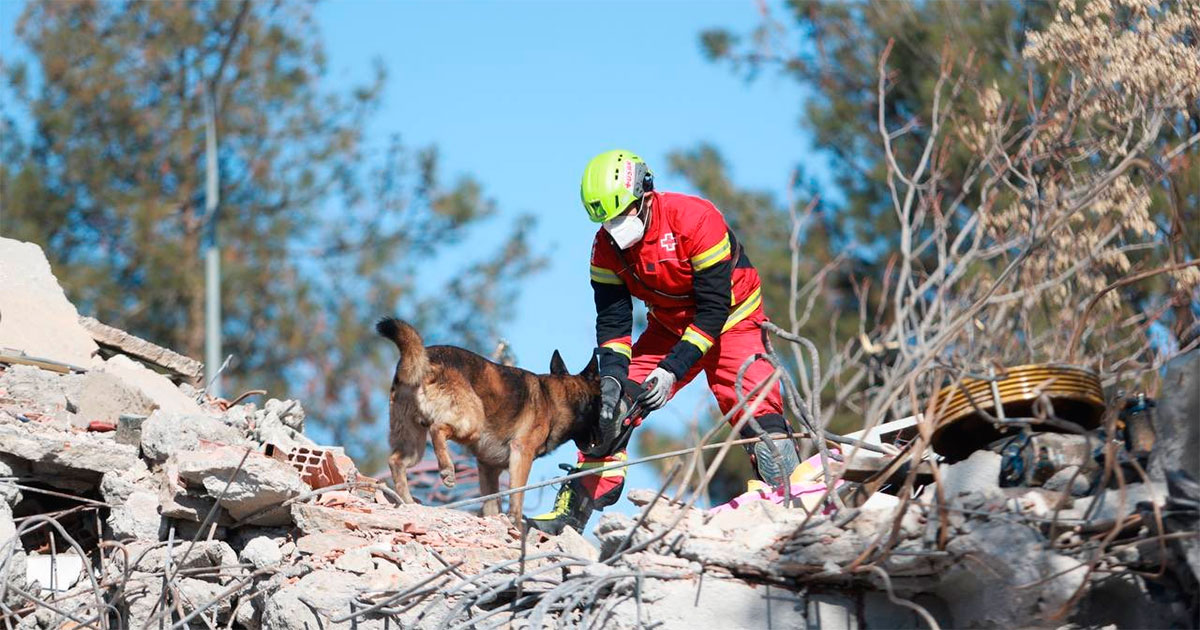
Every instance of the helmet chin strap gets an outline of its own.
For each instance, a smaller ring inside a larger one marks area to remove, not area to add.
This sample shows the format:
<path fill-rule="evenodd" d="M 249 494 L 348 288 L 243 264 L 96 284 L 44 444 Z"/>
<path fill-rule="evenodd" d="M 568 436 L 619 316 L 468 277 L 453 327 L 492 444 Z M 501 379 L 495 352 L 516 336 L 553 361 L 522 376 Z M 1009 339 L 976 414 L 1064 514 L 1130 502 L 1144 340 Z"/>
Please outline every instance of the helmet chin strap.
<path fill-rule="evenodd" d="M 637 215 L 642 221 L 648 230 L 649 229 L 653 204 L 652 193 L 648 192 L 643 195 L 639 201 L 639 209 Z"/>

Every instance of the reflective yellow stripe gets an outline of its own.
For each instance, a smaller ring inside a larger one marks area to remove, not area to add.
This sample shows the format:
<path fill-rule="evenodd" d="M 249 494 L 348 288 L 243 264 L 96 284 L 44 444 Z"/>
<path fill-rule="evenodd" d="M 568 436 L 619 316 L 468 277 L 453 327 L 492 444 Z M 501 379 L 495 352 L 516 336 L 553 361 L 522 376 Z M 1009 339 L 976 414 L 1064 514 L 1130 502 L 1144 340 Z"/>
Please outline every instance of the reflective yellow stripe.
<path fill-rule="evenodd" d="M 752 314 L 761 303 L 761 288 L 756 288 L 744 301 L 731 312 L 721 331 L 725 332 Z"/>
<path fill-rule="evenodd" d="M 631 348 L 629 344 L 617 341 L 611 341 L 603 344 L 601 347 L 610 349 L 624 356 L 628 359 L 631 358 Z"/>
<path fill-rule="evenodd" d="M 728 234 L 727 232 L 717 244 L 694 257 L 690 259 L 694 271 L 700 271 L 716 264 L 730 254 L 731 248 Z"/>
<path fill-rule="evenodd" d="M 608 466 L 619 462 L 623 462 L 627 460 L 627 454 L 623 452 L 602 460 L 581 462 L 577 467 L 579 471 L 583 471 Z M 625 477 L 626 468 L 617 468 L 600 472 L 595 474 L 601 477 Z"/>
<path fill-rule="evenodd" d="M 682 336 L 683 341 L 690 343 L 699 349 L 702 354 L 707 352 L 714 343 L 708 339 L 690 325 L 684 332 Z"/>
<path fill-rule="evenodd" d="M 615 284 L 619 285 L 623 283 L 614 271 L 594 265 L 590 265 L 590 276 L 592 281 L 603 284 Z"/>

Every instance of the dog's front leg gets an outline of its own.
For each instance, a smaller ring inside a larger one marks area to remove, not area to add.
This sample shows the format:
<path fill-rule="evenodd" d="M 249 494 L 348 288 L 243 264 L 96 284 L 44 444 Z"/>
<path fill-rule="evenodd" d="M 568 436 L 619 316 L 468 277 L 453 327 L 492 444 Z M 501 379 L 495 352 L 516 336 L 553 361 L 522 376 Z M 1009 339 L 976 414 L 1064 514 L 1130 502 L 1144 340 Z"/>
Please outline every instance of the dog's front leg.
<path fill-rule="evenodd" d="M 535 450 L 522 444 L 519 438 L 511 443 L 510 450 L 509 471 L 511 488 L 518 488 L 527 484 L 532 462 Z M 511 520 L 519 527 L 523 525 L 523 501 L 524 491 L 511 494 L 509 498 L 510 503 L 508 513 Z"/>

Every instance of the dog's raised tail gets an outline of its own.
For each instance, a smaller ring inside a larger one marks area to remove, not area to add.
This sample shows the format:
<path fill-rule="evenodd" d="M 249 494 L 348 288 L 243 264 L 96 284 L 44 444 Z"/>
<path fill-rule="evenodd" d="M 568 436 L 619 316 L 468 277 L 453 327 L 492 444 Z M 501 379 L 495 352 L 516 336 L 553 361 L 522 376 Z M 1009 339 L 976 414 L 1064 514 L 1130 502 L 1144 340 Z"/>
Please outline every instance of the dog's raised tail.
<path fill-rule="evenodd" d="M 377 322 L 375 328 L 379 335 L 392 341 L 396 344 L 401 356 L 396 368 L 395 377 L 400 383 L 412 386 L 418 386 L 425 377 L 429 365 L 423 341 L 418 332 L 409 324 L 395 317 L 384 317 Z"/>

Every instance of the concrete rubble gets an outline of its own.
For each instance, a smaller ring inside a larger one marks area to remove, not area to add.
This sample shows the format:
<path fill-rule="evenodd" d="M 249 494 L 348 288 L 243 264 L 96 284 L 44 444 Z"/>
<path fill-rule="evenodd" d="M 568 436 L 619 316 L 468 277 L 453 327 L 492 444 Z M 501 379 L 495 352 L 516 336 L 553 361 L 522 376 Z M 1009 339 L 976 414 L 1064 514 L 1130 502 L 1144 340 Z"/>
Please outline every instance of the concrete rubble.
<path fill-rule="evenodd" d="M 0 612 L 6 628 L 241 628 L 254 630 L 512 627 L 698 628 L 982 628 L 1195 627 L 1200 546 L 1196 540 L 1198 485 L 1180 472 L 1195 464 L 1197 402 L 1186 397 L 1200 390 L 1200 352 L 1172 363 L 1157 423 L 1171 444 L 1151 454 L 1150 478 L 1122 477 L 1097 488 L 1098 469 L 1090 462 L 1064 467 L 1038 487 L 999 487 L 1000 455 L 986 450 L 938 469 L 942 487 L 926 485 L 910 500 L 879 492 L 862 504 L 811 513 L 761 500 L 721 513 L 698 509 L 647 489 L 627 492 L 640 515 L 602 514 L 595 526 L 594 541 L 570 530 L 557 537 L 521 532 L 504 517 L 419 505 L 397 505 L 387 487 L 359 473 L 340 448 L 317 445 L 304 434 L 306 412 L 298 401 L 278 400 L 229 406 L 145 365 L 166 356 L 175 375 L 196 366 L 107 330 L 109 357 L 102 358 L 54 279 L 36 247 L 0 238 L 0 346 L 80 370 L 0 362 Z M 120 354 L 121 343 L 131 344 L 141 356 Z M 17 259 L 25 275 L 10 275 Z"/>

